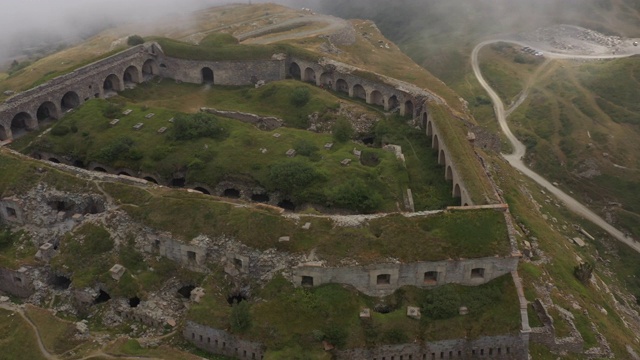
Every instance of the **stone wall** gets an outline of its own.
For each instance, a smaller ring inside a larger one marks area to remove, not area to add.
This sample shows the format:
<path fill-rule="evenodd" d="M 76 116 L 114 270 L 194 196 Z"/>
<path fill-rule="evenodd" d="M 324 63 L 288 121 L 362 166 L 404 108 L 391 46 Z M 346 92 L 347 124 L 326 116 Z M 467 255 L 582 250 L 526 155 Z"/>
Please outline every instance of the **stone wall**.
<path fill-rule="evenodd" d="M 30 296 L 34 291 L 32 281 L 28 274 L 28 269 L 24 267 L 17 270 L 13 270 L 4 268 L 0 268 L 0 291 L 15 296 L 25 298 Z"/>
<path fill-rule="evenodd" d="M 293 269 L 292 282 L 297 286 L 317 286 L 329 283 L 338 283 L 351 285 L 367 295 L 376 296 L 384 296 L 392 293 L 401 286 L 409 285 L 424 288 L 428 288 L 451 283 L 473 286 L 480 285 L 507 274 L 517 269 L 518 257 L 487 257 L 483 258 L 459 260 L 451 260 L 428 262 L 377 264 L 362 266 L 330 268 L 310 265 L 303 265 Z"/>
<path fill-rule="evenodd" d="M 15 198 L 5 198 L 0 200 L 0 224 L 15 225 L 20 225 L 24 224 L 24 218 L 21 201 Z"/>
<path fill-rule="evenodd" d="M 282 126 L 284 120 L 274 117 L 265 117 L 253 114 L 241 112 L 231 111 L 227 111 L 219 110 L 211 108 L 201 108 L 201 111 L 224 117 L 235 119 L 255 126 L 261 130 L 269 131 L 274 130 Z"/>
<path fill-rule="evenodd" d="M 173 79 L 177 81 L 200 84 L 207 82 L 203 74 L 203 69 L 207 68 L 211 70 L 213 74 L 212 84 L 219 85 L 252 85 L 261 80 L 267 82 L 281 80 L 285 78 L 284 60 L 257 60 L 235 61 L 199 61 L 180 59 L 163 56 L 160 59 L 160 72 L 161 76 Z"/>
<path fill-rule="evenodd" d="M 528 344 L 518 335 L 484 337 L 474 340 L 459 339 L 429 342 L 422 344 L 389 345 L 370 349 L 357 349 L 338 351 L 335 359 L 354 360 L 411 360 L 462 359 L 475 359 L 479 358 L 494 359 L 520 359 L 524 360 L 528 358 Z"/>
<path fill-rule="evenodd" d="M 262 344 L 248 341 L 242 339 L 225 331 L 211 328 L 189 321 L 188 321 L 183 331 L 183 336 L 197 347 L 212 353 L 242 359 L 259 360 L 264 358 L 264 347 Z"/>

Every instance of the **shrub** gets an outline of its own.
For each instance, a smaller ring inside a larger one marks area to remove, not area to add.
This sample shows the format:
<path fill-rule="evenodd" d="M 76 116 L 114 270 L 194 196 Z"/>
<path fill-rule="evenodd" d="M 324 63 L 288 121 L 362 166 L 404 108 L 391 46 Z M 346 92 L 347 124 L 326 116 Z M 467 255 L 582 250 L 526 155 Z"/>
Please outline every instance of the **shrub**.
<path fill-rule="evenodd" d="M 337 186 L 331 193 L 329 197 L 332 204 L 337 207 L 355 210 L 359 212 L 370 212 L 376 210 L 382 201 L 382 198 L 379 193 L 371 189 L 360 179 L 352 179 Z"/>
<path fill-rule="evenodd" d="M 51 131 L 51 134 L 54 136 L 64 136 L 71 132 L 71 130 L 68 126 L 62 125 L 58 125 L 54 127 L 53 127 Z"/>
<path fill-rule="evenodd" d="M 96 156 L 98 159 L 107 162 L 112 162 L 124 158 L 130 158 L 130 151 L 134 147 L 134 142 L 130 137 L 123 136 L 114 140 L 113 142 L 99 150 Z M 138 152 L 132 157 L 136 158 L 142 154 Z"/>
<path fill-rule="evenodd" d="M 337 120 L 332 129 L 333 138 L 337 142 L 342 143 L 346 142 L 350 140 L 354 132 L 353 128 L 350 122 L 346 119 L 341 117 Z"/>
<path fill-rule="evenodd" d="M 297 160 L 286 160 L 273 165 L 270 169 L 268 180 L 271 188 L 279 190 L 287 194 L 289 194 L 308 186 L 318 177 L 317 171 L 311 166 L 305 162 Z"/>
<path fill-rule="evenodd" d="M 247 331 L 251 326 L 252 322 L 249 304 L 245 301 L 241 301 L 243 302 L 233 304 L 232 307 L 230 323 L 232 332 L 237 333 L 243 333 Z"/>
<path fill-rule="evenodd" d="M 102 111 L 102 113 L 105 118 L 112 119 L 117 118 L 122 113 L 123 105 L 113 103 L 109 103 Z"/>
<path fill-rule="evenodd" d="M 461 300 L 459 295 L 452 286 L 442 286 L 430 291 L 424 296 L 422 310 L 424 315 L 432 319 L 447 319 L 455 316 L 458 312 Z"/>
<path fill-rule="evenodd" d="M 229 134 L 224 128 L 220 126 L 219 121 L 212 115 L 204 113 L 198 113 L 196 114 L 180 114 L 175 117 L 173 133 L 176 140 L 190 140 L 204 137 L 208 137 L 216 139 L 223 139 Z"/>
<path fill-rule="evenodd" d="M 292 92 L 290 99 L 291 104 L 297 107 L 302 107 L 308 103 L 310 99 L 311 95 L 309 89 L 306 87 L 296 87 Z"/>
<path fill-rule="evenodd" d="M 592 263 L 584 262 L 577 265 L 574 269 L 574 276 L 581 282 L 586 285 L 589 281 L 591 278 L 593 271 L 595 267 Z"/>
<path fill-rule="evenodd" d="M 409 338 L 405 331 L 401 329 L 397 328 L 392 328 L 384 332 L 384 336 L 385 342 L 387 342 L 391 344 L 400 344 L 407 343 L 409 342 Z"/>
<path fill-rule="evenodd" d="M 12 246 L 17 237 L 8 229 L 4 229 L 0 226 L 0 250 L 3 250 Z"/>
<path fill-rule="evenodd" d="M 131 35 L 133 36 L 129 36 L 127 40 L 127 44 L 130 46 L 134 46 L 142 44 L 145 42 L 144 38 L 138 35 Z"/>
<path fill-rule="evenodd" d="M 343 328 L 339 327 L 334 324 L 332 324 L 325 327 L 323 331 L 325 335 L 324 339 L 336 347 L 341 348 L 345 346 L 347 341 L 348 336 L 348 332 Z"/>
<path fill-rule="evenodd" d="M 305 139 L 300 139 L 294 144 L 294 148 L 299 155 L 310 157 L 317 151 L 320 149 L 316 146 L 316 145 L 309 141 Z"/>

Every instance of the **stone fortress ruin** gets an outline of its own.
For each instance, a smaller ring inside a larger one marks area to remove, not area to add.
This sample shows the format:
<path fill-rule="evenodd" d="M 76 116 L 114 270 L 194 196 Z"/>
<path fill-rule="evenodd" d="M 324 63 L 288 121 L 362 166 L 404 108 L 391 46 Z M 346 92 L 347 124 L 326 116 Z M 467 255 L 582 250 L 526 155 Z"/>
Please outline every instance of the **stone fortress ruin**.
<path fill-rule="evenodd" d="M 145 43 L 98 61 L 12 97 L 0 106 L 0 141 L 9 141 L 29 131 L 37 130 L 41 123 L 58 119 L 90 99 L 107 97 L 111 94 L 158 76 L 181 82 L 223 85 L 252 85 L 258 81 L 271 82 L 290 77 L 334 90 L 382 107 L 386 110 L 398 109 L 401 115 L 409 116 L 432 140 L 433 148 L 438 152 L 438 163 L 445 168 L 444 177 L 452 183 L 451 196 L 460 199 L 460 207 L 450 211 L 495 211 L 503 213 L 508 236 L 501 240 L 506 250 L 503 254 L 479 257 L 405 263 L 384 261 L 366 265 L 330 266 L 280 252 L 265 253 L 227 239 L 196 238 L 188 244 L 177 240 L 171 234 L 142 229 L 136 241 L 142 251 L 167 258 L 193 271 L 206 272 L 210 263 L 221 264 L 229 276 L 250 278 L 257 281 L 267 278 L 280 271 L 297 287 L 313 287 L 331 283 L 348 284 L 366 295 L 384 296 L 407 284 L 426 289 L 449 283 L 476 286 L 510 273 L 519 285 L 516 271 L 520 257 L 508 211 L 505 205 L 474 206 L 454 159 L 429 111 L 429 103 L 443 102 L 438 96 L 407 83 L 379 75 L 363 77 L 361 70 L 343 63 L 323 59 L 315 61 L 279 54 L 268 60 L 222 61 L 199 61 L 174 58 L 165 55 L 158 43 Z M 527 305 L 520 285 L 518 294 L 522 316 L 522 331 L 518 334 L 484 337 L 472 340 L 462 339 L 338 351 L 335 356 L 340 359 L 476 359 L 523 359 L 527 357 L 530 330 L 527 317 Z M 262 344 L 247 341 L 225 331 L 188 321 L 183 330 L 184 337 L 198 347 L 211 352 L 243 359 L 263 359 L 265 349 Z M 45 200 L 51 205 L 45 218 L 63 228 L 72 229 L 88 217 L 95 216 L 107 210 L 106 200 L 90 196 L 74 196 L 62 193 Z M 114 169 L 101 164 L 88 164 L 89 171 L 77 167 L 73 160 L 40 153 L 40 158 L 56 163 L 51 165 L 87 178 L 96 177 L 143 186 L 172 185 L 172 179 L 164 179 L 156 174 L 142 174 L 128 169 Z M 32 210 L 38 204 L 17 198 L 8 198 L 0 200 L 0 221 L 10 225 L 37 224 L 39 215 Z M 0 290 L 21 297 L 27 297 L 35 291 L 30 268 L 24 267 L 18 270 L 0 269 Z M 135 308 L 122 312 L 126 318 L 153 324 L 162 324 L 166 319 L 150 318 Z M 55 254 L 57 245 L 46 242 L 39 249 L 40 258 L 47 263 Z M 420 218 L 441 215 L 442 211 L 410 215 Z M 114 269 L 113 276 L 121 275 L 122 269 Z M 275 262 L 289 264 L 284 270 Z M 69 196 L 75 200 L 64 202 Z"/>

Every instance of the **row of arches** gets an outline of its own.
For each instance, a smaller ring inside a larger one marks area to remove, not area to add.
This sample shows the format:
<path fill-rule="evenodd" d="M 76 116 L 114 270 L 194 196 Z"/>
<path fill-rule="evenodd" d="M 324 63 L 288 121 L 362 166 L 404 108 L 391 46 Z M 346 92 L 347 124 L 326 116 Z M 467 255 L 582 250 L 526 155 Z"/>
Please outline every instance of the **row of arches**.
<path fill-rule="evenodd" d="M 432 141 L 432 147 L 438 154 L 438 164 L 445 168 L 445 180 L 453 182 L 452 196 L 455 198 L 462 198 L 462 193 L 461 188 L 457 180 L 457 175 L 455 175 L 450 160 L 448 163 L 447 154 L 442 146 L 441 146 L 439 137 L 434 131 L 432 122 L 426 111 L 421 114 L 421 127 L 425 130 L 426 134 Z M 467 202 L 462 205 L 467 206 Z"/>
<path fill-rule="evenodd" d="M 289 67 L 289 73 L 292 78 L 303 81 L 334 90 L 334 91 L 344 93 L 351 97 L 364 100 L 366 103 L 383 107 L 387 111 L 399 110 L 401 115 L 415 117 L 415 104 L 410 98 L 400 102 L 398 95 L 394 94 L 387 97 L 380 90 L 372 89 L 368 91 L 364 86 L 358 83 L 351 85 L 342 77 L 337 77 L 331 72 L 322 72 L 318 78 L 315 70 L 310 67 L 306 67 L 303 72 L 298 63 L 292 62 Z"/>
<path fill-rule="evenodd" d="M 129 66 L 120 74 L 112 73 L 106 76 L 102 83 L 102 89 L 97 89 L 91 84 L 84 92 L 80 89 L 68 91 L 58 99 L 52 98 L 46 100 L 40 103 L 34 111 L 21 111 L 15 114 L 9 124 L 4 125 L 0 122 L 0 141 L 18 138 L 30 131 L 38 129 L 41 124 L 48 122 L 58 120 L 67 112 L 78 107 L 92 95 L 83 99 L 81 95 L 86 93 L 91 94 L 95 97 L 106 97 L 123 90 L 128 86 L 148 80 L 159 73 L 159 69 L 154 59 L 147 59 L 140 68 L 134 65 Z M 4 127 L 8 125 L 9 129 Z"/>

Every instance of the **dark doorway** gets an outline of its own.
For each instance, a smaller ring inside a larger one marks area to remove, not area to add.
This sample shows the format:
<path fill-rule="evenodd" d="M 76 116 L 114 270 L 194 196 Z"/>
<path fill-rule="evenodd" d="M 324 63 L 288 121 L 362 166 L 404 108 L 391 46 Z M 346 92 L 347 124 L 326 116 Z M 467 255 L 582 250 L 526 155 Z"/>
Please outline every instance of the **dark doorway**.
<path fill-rule="evenodd" d="M 147 176 L 143 178 L 145 180 L 149 182 L 151 182 L 157 184 L 158 184 L 157 179 L 156 181 L 153 177 Z"/>
<path fill-rule="evenodd" d="M 140 304 L 141 300 L 136 296 L 129 299 L 129 304 L 131 308 L 135 308 L 136 307 Z"/>
<path fill-rule="evenodd" d="M 227 299 L 227 301 L 229 305 L 238 304 L 243 301 L 247 300 L 247 299 L 246 295 L 240 292 L 238 292 L 236 293 L 230 294 Z"/>
<path fill-rule="evenodd" d="M 296 205 L 291 201 L 286 199 L 281 201 L 277 204 L 277 206 L 290 211 L 295 211 L 296 207 Z"/>
<path fill-rule="evenodd" d="M 253 194 L 251 198 L 252 201 L 263 203 L 267 203 L 270 201 L 270 197 L 266 194 Z"/>
<path fill-rule="evenodd" d="M 231 188 L 229 189 L 224 190 L 223 195 L 224 197 L 237 199 L 240 198 L 240 191 L 236 189 Z"/>
<path fill-rule="evenodd" d="M 205 84 L 213 84 L 214 82 L 214 75 L 213 70 L 207 67 L 206 67 L 202 69 L 202 83 Z"/>
<path fill-rule="evenodd" d="M 191 293 L 191 291 L 195 289 L 195 286 L 193 285 L 188 285 L 181 287 L 178 291 L 178 293 L 182 296 L 187 299 L 190 299 Z"/>
<path fill-rule="evenodd" d="M 171 185 L 175 187 L 179 187 L 181 188 L 185 186 L 186 184 L 186 180 L 183 176 L 182 178 L 176 178 L 172 179 Z"/>
<path fill-rule="evenodd" d="M 54 276 L 52 280 L 51 281 L 51 285 L 57 290 L 64 290 L 68 289 L 71 283 L 71 279 L 65 276 Z"/>
<path fill-rule="evenodd" d="M 94 304 L 98 304 L 106 302 L 110 300 L 111 299 L 110 295 L 101 289 L 98 296 L 95 298 L 94 303 Z"/>

